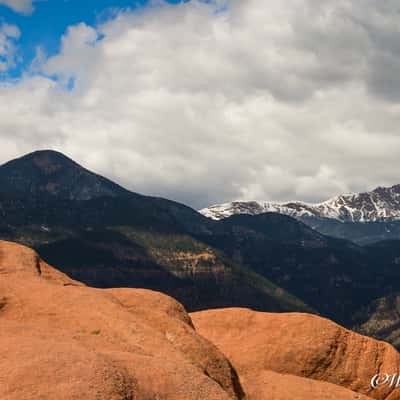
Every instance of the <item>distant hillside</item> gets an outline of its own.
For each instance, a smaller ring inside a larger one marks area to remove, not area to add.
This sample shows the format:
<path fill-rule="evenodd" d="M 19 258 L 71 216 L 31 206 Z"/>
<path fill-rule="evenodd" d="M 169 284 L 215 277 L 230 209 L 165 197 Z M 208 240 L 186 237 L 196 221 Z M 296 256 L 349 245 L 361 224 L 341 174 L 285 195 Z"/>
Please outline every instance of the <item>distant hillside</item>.
<path fill-rule="evenodd" d="M 290 216 L 299 220 L 326 235 L 353 241 L 359 244 L 367 244 L 383 240 L 400 239 L 400 184 L 386 188 L 380 187 L 370 192 L 355 194 L 341 195 L 319 204 L 311 204 L 297 201 L 293 202 L 283 203 L 252 201 L 237 201 L 211 206 L 199 211 L 205 216 L 214 220 L 220 220 L 235 215 L 255 215 L 272 212 Z"/>
<path fill-rule="evenodd" d="M 274 311 L 312 310 L 301 301 L 250 269 L 234 262 L 211 246 L 200 242 L 194 235 L 207 235 L 212 234 L 214 223 L 187 206 L 171 201 L 130 192 L 108 180 L 88 171 L 60 153 L 49 151 L 39 151 L 10 162 L 0 167 L 0 181 L 4 179 L 4 185 L 0 189 L 0 237 L 35 247 L 44 259 L 56 265 L 71 277 L 96 287 L 142 287 L 163 291 L 182 301 L 189 309 L 194 310 L 214 307 L 243 306 Z"/>
<path fill-rule="evenodd" d="M 42 257 L 73 278 L 99 288 L 125 287 L 148 288 L 164 292 L 181 301 L 190 311 L 226 307 L 247 307 L 263 311 L 308 311 L 326 316 L 349 327 L 360 326 L 368 322 L 374 316 L 373 305 L 375 300 L 400 292 L 400 274 L 396 261 L 398 257 L 391 247 L 361 247 L 347 240 L 334 239 L 289 216 L 273 213 L 250 215 L 236 215 L 217 221 L 207 218 L 189 207 L 169 200 L 133 193 L 85 169 L 59 153 L 45 151 L 34 153 L 0 166 L 0 239 L 11 240 L 34 247 Z M 341 226 L 349 224 L 330 219 Z M 376 336 L 374 330 L 370 328 L 369 333 Z"/>

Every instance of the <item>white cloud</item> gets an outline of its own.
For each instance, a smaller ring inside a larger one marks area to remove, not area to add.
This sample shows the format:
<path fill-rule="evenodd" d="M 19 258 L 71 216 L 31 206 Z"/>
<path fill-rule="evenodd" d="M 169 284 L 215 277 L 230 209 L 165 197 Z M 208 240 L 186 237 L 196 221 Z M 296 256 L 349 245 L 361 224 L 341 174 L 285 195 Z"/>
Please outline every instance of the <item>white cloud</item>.
<path fill-rule="evenodd" d="M 16 41 L 20 36 L 20 32 L 17 26 L 13 25 L 5 24 L 1 24 L 0 27 L 0 74 L 6 72 L 10 68 L 15 66 L 17 48 L 16 47 Z"/>
<path fill-rule="evenodd" d="M 59 77 L 60 84 L 42 76 L 26 76 L 20 83 L 0 87 L 0 157 L 3 161 L 31 149 L 52 147 L 62 150 L 86 165 L 116 179 L 136 191 L 161 195 L 189 203 L 197 207 L 235 198 L 322 200 L 336 193 L 368 189 L 381 184 L 399 183 L 400 137 L 397 130 L 400 125 L 400 84 L 396 74 L 400 60 L 400 18 L 396 2 L 305 0 L 270 1 L 250 0 L 244 2 L 233 0 L 225 3 L 225 12 L 215 12 L 216 7 L 224 10 L 224 3 L 206 4 L 194 1 L 176 6 L 156 6 L 139 14 L 121 13 L 116 19 L 96 28 L 82 24 L 69 28 L 63 39 L 61 53 L 41 63 L 45 75 Z M 73 82 L 75 90 L 65 91 Z"/>
<path fill-rule="evenodd" d="M 2 4 L 7 6 L 14 10 L 14 11 L 25 14 L 29 14 L 33 12 L 34 9 L 33 4 L 34 2 L 43 1 L 47 1 L 45 0 L 0 0 L 0 5 Z"/>

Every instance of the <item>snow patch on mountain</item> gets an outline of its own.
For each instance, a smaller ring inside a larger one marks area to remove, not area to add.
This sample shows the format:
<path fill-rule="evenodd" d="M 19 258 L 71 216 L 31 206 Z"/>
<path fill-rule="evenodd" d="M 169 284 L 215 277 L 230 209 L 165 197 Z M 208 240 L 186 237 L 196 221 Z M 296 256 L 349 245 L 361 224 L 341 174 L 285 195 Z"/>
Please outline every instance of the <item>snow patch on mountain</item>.
<path fill-rule="evenodd" d="M 218 205 L 214 205 L 198 211 L 207 217 L 217 220 L 223 219 L 236 214 L 244 214 L 255 215 L 270 212 L 275 212 L 296 218 L 313 217 L 326 218 L 338 220 L 344 222 L 364 222 L 387 221 L 400 219 L 400 185 L 396 185 L 388 188 L 380 187 L 370 192 L 355 194 L 346 194 L 338 196 L 321 203 L 313 204 L 296 201 L 283 203 L 263 201 L 236 201 Z"/>

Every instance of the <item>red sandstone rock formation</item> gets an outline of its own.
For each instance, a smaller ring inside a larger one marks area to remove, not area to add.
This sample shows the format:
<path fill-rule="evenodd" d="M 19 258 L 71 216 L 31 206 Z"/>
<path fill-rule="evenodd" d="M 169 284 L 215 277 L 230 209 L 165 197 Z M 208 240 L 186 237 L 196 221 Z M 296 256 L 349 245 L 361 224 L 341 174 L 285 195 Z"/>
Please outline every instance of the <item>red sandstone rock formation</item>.
<path fill-rule="evenodd" d="M 394 390 L 385 385 L 373 391 L 370 384 L 372 376 L 378 373 L 398 373 L 400 365 L 400 354 L 388 344 L 356 334 L 320 317 L 304 314 L 275 314 L 255 312 L 245 309 L 226 309 L 193 313 L 191 317 L 198 332 L 218 346 L 221 351 L 228 356 L 240 375 L 243 386 L 252 399 L 258 400 L 305 399 L 362 399 L 364 395 L 379 399 L 395 400 L 400 399 L 400 389 Z"/>
<path fill-rule="evenodd" d="M 301 314 L 271 314 L 235 309 L 194 313 L 193 320 L 203 337 L 196 332 L 191 319 L 181 305 L 167 296 L 151 291 L 136 289 L 93 289 L 76 282 L 44 263 L 32 250 L 12 243 L 0 242 L 0 400 L 244 400 L 245 396 L 235 371 L 225 356 L 203 336 L 211 340 L 230 357 L 239 372 L 248 400 L 367 400 L 366 394 L 377 399 L 400 400 L 399 393 L 382 387 L 373 392 L 369 386 L 370 379 L 377 372 L 398 372 L 399 355 L 391 346 L 350 332 L 326 320 L 314 316 Z"/>
<path fill-rule="evenodd" d="M 86 287 L 74 281 L 42 262 L 32 250 L 11 243 L 0 242 L 0 400 L 153 400 L 157 399 L 176 400 L 218 400 L 241 399 L 243 395 L 235 372 L 225 357 L 209 342 L 196 334 L 183 307 L 167 296 L 143 290 L 124 289 L 102 290 Z"/>
<path fill-rule="evenodd" d="M 292 375 L 281 374 L 271 371 L 264 370 L 251 379 L 247 379 L 246 384 L 246 391 L 248 396 L 247 400 L 371 400 L 371 398 L 354 392 L 340 386 L 325 382 L 300 377 Z"/>

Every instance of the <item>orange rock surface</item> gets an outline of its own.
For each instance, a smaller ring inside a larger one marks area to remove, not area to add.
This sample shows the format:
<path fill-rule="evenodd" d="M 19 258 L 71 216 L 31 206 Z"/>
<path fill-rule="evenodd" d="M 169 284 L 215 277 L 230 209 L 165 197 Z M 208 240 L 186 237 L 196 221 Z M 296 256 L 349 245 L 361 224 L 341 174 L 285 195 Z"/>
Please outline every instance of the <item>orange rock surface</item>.
<path fill-rule="evenodd" d="M 124 289 L 102 290 L 90 288 L 72 280 L 41 261 L 32 250 L 12 243 L 0 242 L 0 400 L 7 400 L 151 400 L 159 399 L 174 400 L 225 400 L 242 398 L 243 394 L 235 372 L 225 357 L 217 348 L 194 331 L 190 319 L 181 305 L 164 295 L 144 290 Z"/>
<path fill-rule="evenodd" d="M 275 314 L 259 313 L 243 309 L 232 309 L 194 313 L 191 319 L 183 307 L 173 299 L 160 293 L 139 289 L 93 289 L 73 280 L 40 260 L 34 251 L 22 246 L 0 241 L 0 400 L 265 400 L 366 400 L 371 397 L 390 400 L 400 399 L 399 393 L 383 387 L 371 392 L 369 385 L 371 377 L 378 372 L 398 372 L 399 354 L 390 345 L 357 335 L 321 318 L 300 314 Z M 241 384 L 234 368 L 223 353 L 227 354 L 240 374 Z"/>
<path fill-rule="evenodd" d="M 292 375 L 281 374 L 271 371 L 264 370 L 251 379 L 247 379 L 246 384 L 246 391 L 248 396 L 248 400 L 336 400 L 369 400 L 372 398 L 354 392 L 340 386 L 325 382 L 300 377 Z"/>
<path fill-rule="evenodd" d="M 246 309 L 226 309 L 201 312 L 190 314 L 198 332 L 218 346 L 221 351 L 229 358 L 238 372 L 245 390 L 252 399 L 352 399 L 365 399 L 364 395 L 377 399 L 400 400 L 400 389 L 393 389 L 387 385 L 378 387 L 375 391 L 371 387 L 371 378 L 378 373 L 399 374 L 400 360 L 399 353 L 390 345 L 357 334 L 347 330 L 326 319 L 306 314 L 275 314 L 256 312 Z"/>

